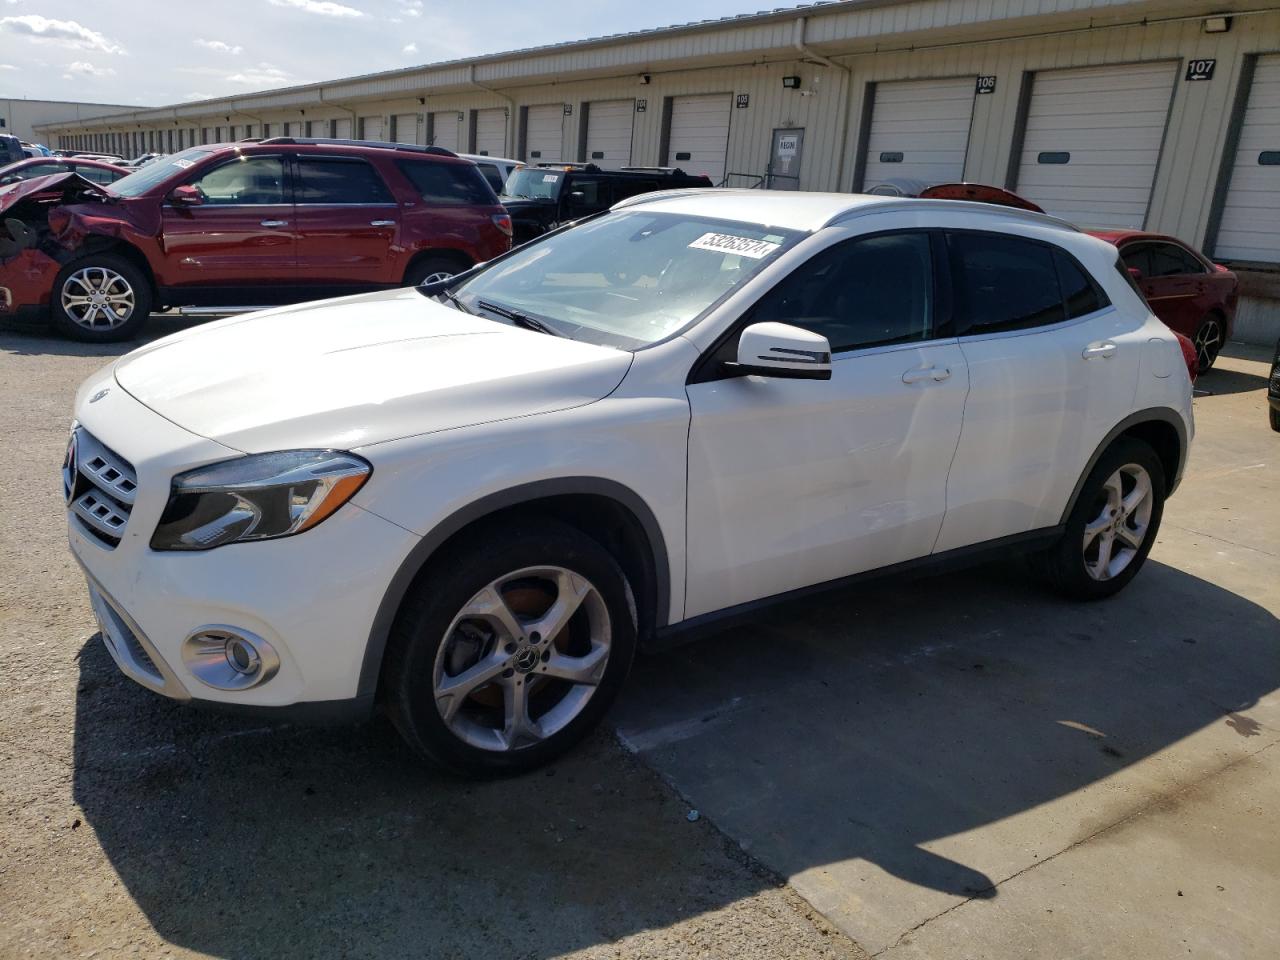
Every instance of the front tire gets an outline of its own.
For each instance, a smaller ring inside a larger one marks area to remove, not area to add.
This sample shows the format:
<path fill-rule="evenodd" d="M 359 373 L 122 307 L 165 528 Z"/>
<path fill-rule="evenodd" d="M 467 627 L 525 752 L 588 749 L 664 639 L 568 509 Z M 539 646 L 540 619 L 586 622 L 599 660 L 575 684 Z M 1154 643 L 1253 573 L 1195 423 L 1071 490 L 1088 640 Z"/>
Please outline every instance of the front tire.
<path fill-rule="evenodd" d="M 1121 438 L 1105 452 L 1086 478 L 1061 538 L 1054 546 L 1033 558 L 1040 574 L 1051 588 L 1069 598 L 1080 600 L 1099 600 L 1116 594 L 1134 578 L 1145 561 L 1156 538 L 1163 511 L 1167 483 L 1161 461 L 1149 445 L 1134 438 Z"/>
<path fill-rule="evenodd" d="M 1269 417 L 1271 429 L 1280 433 L 1280 410 L 1273 406 L 1269 408 Z"/>
<path fill-rule="evenodd" d="M 393 629 L 384 682 L 384 701 L 394 723 L 411 746 L 428 760 L 460 774 L 485 777 L 517 774 L 545 764 L 573 746 L 596 725 L 618 693 L 630 669 L 636 645 L 636 618 L 633 594 L 619 566 L 602 546 L 573 528 L 554 521 L 540 520 L 481 527 L 465 546 L 435 560 L 416 581 Z"/>
<path fill-rule="evenodd" d="M 51 298 L 50 317 L 55 330 L 71 338 L 86 342 L 116 342 L 134 338 L 147 320 L 154 303 L 150 282 L 141 270 L 126 258 L 106 253 L 81 258 L 66 265 L 56 277 Z"/>

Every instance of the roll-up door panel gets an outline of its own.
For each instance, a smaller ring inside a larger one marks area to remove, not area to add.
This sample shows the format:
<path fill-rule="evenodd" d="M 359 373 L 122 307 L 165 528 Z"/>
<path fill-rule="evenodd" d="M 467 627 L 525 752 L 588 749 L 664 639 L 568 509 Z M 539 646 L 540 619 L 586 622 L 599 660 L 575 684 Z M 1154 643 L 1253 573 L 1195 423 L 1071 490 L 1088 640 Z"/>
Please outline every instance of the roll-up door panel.
<path fill-rule="evenodd" d="M 885 182 L 899 182 L 908 194 L 935 184 L 962 181 L 970 131 L 976 82 L 974 77 L 948 79 L 876 83 L 863 182 L 864 191 Z"/>
<path fill-rule="evenodd" d="M 1216 258 L 1280 264 L 1280 54 L 1259 57 L 1255 68 L 1214 250 Z"/>
<path fill-rule="evenodd" d="M 732 111 L 732 94 L 727 94 L 673 97 L 667 164 L 694 175 L 706 174 L 714 184 L 719 184 L 725 173 L 730 119 Z"/>

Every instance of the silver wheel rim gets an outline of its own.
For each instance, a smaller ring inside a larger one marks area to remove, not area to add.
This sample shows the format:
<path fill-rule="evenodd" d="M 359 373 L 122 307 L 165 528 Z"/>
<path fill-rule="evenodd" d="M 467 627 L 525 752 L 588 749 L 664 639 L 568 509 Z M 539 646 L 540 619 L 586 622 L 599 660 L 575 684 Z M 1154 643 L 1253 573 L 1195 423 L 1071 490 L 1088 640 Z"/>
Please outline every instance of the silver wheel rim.
<path fill-rule="evenodd" d="M 444 271 L 436 271 L 427 275 L 420 281 L 419 285 L 423 286 L 441 282 L 450 278 L 454 275 L 452 272 Z"/>
<path fill-rule="evenodd" d="M 75 323 L 88 329 L 113 329 L 127 322 L 133 314 L 135 307 L 135 292 L 126 278 L 114 270 L 104 267 L 86 267 L 70 275 L 62 285 L 61 304 L 64 311 Z"/>
<path fill-rule="evenodd" d="M 1194 343 L 1196 349 L 1198 363 L 1201 369 L 1207 369 L 1215 359 L 1221 347 L 1222 336 L 1220 324 L 1214 319 L 1208 319 L 1203 322 L 1196 332 Z"/>
<path fill-rule="evenodd" d="M 434 661 L 433 696 L 437 711 L 451 732 L 466 744 L 489 751 L 507 752 L 532 746 L 556 734 L 582 713 L 604 675 L 611 648 L 611 620 L 600 590 L 581 575 L 557 565 L 521 568 L 496 579 L 475 594 L 451 621 Z"/>
<path fill-rule="evenodd" d="M 1098 581 L 1111 580 L 1129 567 L 1142 547 L 1149 532 L 1153 500 L 1153 490 L 1150 475 L 1141 465 L 1126 464 L 1115 471 L 1104 484 L 1095 501 L 1094 520 L 1085 524 L 1083 542 L 1085 568 L 1091 578 Z"/>

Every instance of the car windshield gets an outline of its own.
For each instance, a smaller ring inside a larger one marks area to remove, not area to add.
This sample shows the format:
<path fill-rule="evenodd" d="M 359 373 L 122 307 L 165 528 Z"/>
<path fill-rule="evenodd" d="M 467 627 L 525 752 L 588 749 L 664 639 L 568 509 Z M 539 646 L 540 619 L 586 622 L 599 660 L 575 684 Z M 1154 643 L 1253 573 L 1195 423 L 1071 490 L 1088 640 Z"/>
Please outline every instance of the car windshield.
<path fill-rule="evenodd" d="M 526 199 L 556 199 L 565 177 L 565 171 L 559 171 L 525 167 L 516 170 L 509 175 L 502 190 L 502 196 Z"/>
<path fill-rule="evenodd" d="M 138 197 L 177 172 L 190 168 L 197 162 L 214 152 L 206 148 L 192 148 L 149 163 L 110 185 L 108 192 L 115 196 L 130 197 Z"/>
<path fill-rule="evenodd" d="M 515 318 L 514 313 L 539 321 L 554 333 L 594 343 L 634 349 L 662 339 L 682 329 L 802 237 L 802 233 L 753 224 L 645 210 L 623 210 L 589 221 L 520 249 L 451 290 L 457 304 L 475 313 Z"/>

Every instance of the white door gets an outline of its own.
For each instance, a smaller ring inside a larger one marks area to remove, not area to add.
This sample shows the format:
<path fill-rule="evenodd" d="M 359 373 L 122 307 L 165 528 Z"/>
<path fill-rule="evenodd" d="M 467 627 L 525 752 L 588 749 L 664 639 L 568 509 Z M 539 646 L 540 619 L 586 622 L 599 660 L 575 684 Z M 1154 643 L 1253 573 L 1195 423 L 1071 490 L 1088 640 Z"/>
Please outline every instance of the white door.
<path fill-rule="evenodd" d="M 687 616 L 692 616 L 930 554 L 944 518 L 947 471 L 960 433 L 968 381 L 963 358 L 954 339 L 932 339 L 930 239 L 924 232 L 849 239 L 825 250 L 795 270 L 750 311 L 744 322 L 789 321 L 827 336 L 833 351 L 833 374 L 829 382 L 740 376 L 688 385 L 691 410 L 688 465 Z"/>
<path fill-rule="evenodd" d="M 1143 229 L 1161 148 L 1177 69 L 1176 63 L 1159 63 L 1049 71 L 1035 74 L 1015 192 L 1040 205 L 1047 212 L 1084 227 Z"/>
<path fill-rule="evenodd" d="M 361 139 L 371 141 L 381 141 L 385 140 L 384 131 L 384 122 L 382 116 L 378 115 L 376 116 L 368 116 L 360 118 L 361 134 Z"/>
<path fill-rule="evenodd" d="M 352 126 L 352 122 L 350 118 L 339 118 L 334 123 L 334 137 L 340 139 L 351 139 L 353 135 Z"/>
<path fill-rule="evenodd" d="M 888 181 L 902 180 L 924 187 L 963 180 L 977 78 L 971 76 L 953 79 L 876 83 L 863 182 L 864 191 Z"/>
<path fill-rule="evenodd" d="M 954 293 L 952 306 L 969 375 L 963 427 L 948 478 L 946 518 L 935 549 L 939 552 L 1056 526 L 1085 463 L 1112 427 L 1131 411 L 1145 334 L 1100 295 L 1073 259 L 1045 243 L 1010 235 L 959 232 L 948 236 Z"/>
<path fill-rule="evenodd" d="M 563 103 L 556 104 L 530 106 L 527 111 L 526 144 L 526 155 L 523 159 L 533 162 L 545 162 L 563 160 L 563 133 L 564 111 Z"/>
<path fill-rule="evenodd" d="M 505 139 L 506 135 L 506 110 L 501 108 L 476 111 L 476 134 L 475 153 L 488 156 L 506 157 Z"/>
<path fill-rule="evenodd" d="M 460 152 L 460 125 L 459 114 L 456 110 L 433 113 L 433 131 L 432 144 L 454 152 Z"/>
<path fill-rule="evenodd" d="M 692 175 L 706 174 L 714 184 L 719 184 L 725 175 L 730 119 L 732 111 L 732 94 L 706 95 L 674 97 L 672 103 L 668 158 L 668 165 L 680 168 Z"/>
<path fill-rule="evenodd" d="M 418 115 L 414 113 L 392 115 L 392 138 L 393 142 L 408 144 L 418 144 Z"/>
<path fill-rule="evenodd" d="M 1213 255 L 1218 258 L 1273 263 L 1280 262 L 1280 53 L 1258 58 L 1248 101 Z"/>
<path fill-rule="evenodd" d="M 591 102 L 588 108 L 586 150 L 586 160 L 604 169 L 618 169 L 630 165 L 634 111 L 634 100 L 624 100 Z"/>

